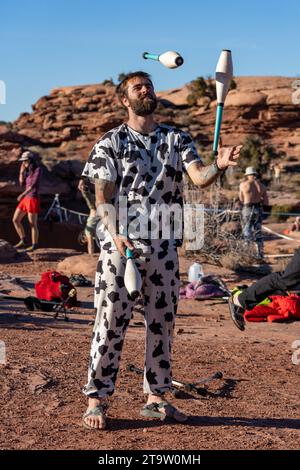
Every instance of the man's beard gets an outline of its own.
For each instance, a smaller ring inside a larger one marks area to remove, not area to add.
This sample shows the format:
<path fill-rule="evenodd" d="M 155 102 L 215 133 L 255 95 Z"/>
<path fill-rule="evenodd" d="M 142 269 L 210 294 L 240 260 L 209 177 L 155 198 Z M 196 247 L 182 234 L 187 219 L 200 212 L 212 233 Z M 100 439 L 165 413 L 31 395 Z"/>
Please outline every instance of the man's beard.
<path fill-rule="evenodd" d="M 142 98 L 133 100 L 133 99 L 129 100 L 130 102 L 131 107 L 135 114 L 139 116 L 146 116 L 152 114 L 155 110 L 157 106 L 157 101 L 156 97 L 150 96 L 149 96 Z"/>

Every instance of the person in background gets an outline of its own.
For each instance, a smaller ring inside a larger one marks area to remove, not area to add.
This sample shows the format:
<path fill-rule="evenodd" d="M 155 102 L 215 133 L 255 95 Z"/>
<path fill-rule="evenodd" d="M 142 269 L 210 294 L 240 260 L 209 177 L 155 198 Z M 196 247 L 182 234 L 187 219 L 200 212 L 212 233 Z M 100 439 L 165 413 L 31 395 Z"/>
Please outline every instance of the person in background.
<path fill-rule="evenodd" d="M 96 214 L 96 209 L 95 196 L 90 190 L 87 183 L 86 179 L 81 178 L 78 185 L 78 188 L 82 195 L 90 211 L 85 228 L 85 235 L 87 240 L 87 244 L 88 254 L 94 254 L 95 250 L 94 242 L 94 238 L 96 235 L 96 228 L 98 223 L 100 219 Z"/>
<path fill-rule="evenodd" d="M 273 168 L 274 172 L 274 182 L 275 184 L 279 184 L 280 182 L 281 172 L 282 168 L 280 164 L 279 163 L 275 163 L 277 164 L 274 164 Z"/>
<path fill-rule="evenodd" d="M 25 237 L 25 233 L 22 221 L 25 215 L 27 215 L 31 230 L 31 238 L 32 244 L 25 251 L 30 252 L 34 251 L 37 247 L 39 235 L 38 224 L 38 215 L 40 211 L 39 186 L 41 175 L 41 168 L 38 162 L 37 155 L 29 151 L 25 151 L 19 160 L 21 164 L 19 175 L 19 182 L 20 186 L 25 186 L 25 190 L 19 195 L 17 199 L 19 203 L 15 211 L 13 218 L 13 224 L 21 240 L 14 247 L 18 249 L 26 248 Z"/>
<path fill-rule="evenodd" d="M 300 217 L 298 216 L 297 216 L 291 228 L 291 232 L 296 231 L 300 231 Z"/>
<path fill-rule="evenodd" d="M 297 249 L 294 254 L 291 260 L 286 267 L 284 271 L 280 272 L 275 272 L 265 276 L 248 287 L 244 286 L 240 287 L 238 286 L 232 291 L 232 295 L 229 301 L 231 317 L 235 324 L 240 330 L 244 330 L 245 323 L 244 316 L 245 310 L 252 310 L 257 305 L 271 295 L 287 295 L 288 292 L 299 288 L 300 280 L 300 249 Z"/>
<path fill-rule="evenodd" d="M 254 167 L 247 167 L 245 173 L 246 179 L 240 183 L 239 192 L 239 199 L 243 206 L 242 210 L 242 214 L 243 236 L 247 245 L 254 240 L 257 250 L 257 254 L 259 258 L 263 258 L 264 254 L 263 238 L 261 229 L 263 212 L 263 206 L 267 206 L 269 203 L 266 187 L 258 180 L 258 173 Z"/>

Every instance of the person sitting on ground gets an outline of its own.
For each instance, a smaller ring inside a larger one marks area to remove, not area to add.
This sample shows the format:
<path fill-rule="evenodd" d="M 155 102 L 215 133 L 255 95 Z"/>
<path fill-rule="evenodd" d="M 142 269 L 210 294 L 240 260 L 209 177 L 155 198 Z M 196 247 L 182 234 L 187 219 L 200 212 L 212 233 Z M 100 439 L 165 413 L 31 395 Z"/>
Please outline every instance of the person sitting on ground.
<path fill-rule="evenodd" d="M 32 152 L 28 151 L 24 151 L 19 161 L 21 162 L 19 177 L 19 182 L 21 186 L 25 185 L 25 191 L 19 195 L 17 199 L 19 203 L 15 211 L 13 218 L 13 223 L 20 238 L 20 240 L 14 247 L 18 249 L 26 247 L 25 240 L 25 232 L 22 223 L 23 218 L 27 214 L 28 219 L 31 229 L 32 245 L 24 251 L 30 252 L 35 250 L 37 246 L 39 234 L 38 227 L 38 214 L 40 210 L 39 187 L 41 175 L 41 168 L 38 161 L 38 156 Z"/>
<path fill-rule="evenodd" d="M 272 273 L 262 278 L 247 288 L 237 288 L 232 292 L 232 296 L 229 302 L 232 319 L 237 327 L 241 330 L 244 330 L 244 310 L 251 310 L 258 304 L 271 295 L 286 295 L 290 290 L 294 290 L 300 283 L 300 249 L 297 249 L 293 257 L 283 272 L 278 272 Z"/>
<path fill-rule="evenodd" d="M 85 230 L 85 234 L 87 241 L 88 254 L 94 254 L 95 250 L 94 242 L 94 238 L 96 235 L 96 228 L 100 218 L 97 216 L 96 211 L 95 195 L 91 191 L 88 186 L 88 180 L 81 178 L 79 181 L 78 188 L 82 195 L 90 211 L 89 216 L 86 223 Z"/>
<path fill-rule="evenodd" d="M 291 228 L 291 232 L 296 231 L 300 231 L 300 217 L 296 217 L 296 218 Z"/>

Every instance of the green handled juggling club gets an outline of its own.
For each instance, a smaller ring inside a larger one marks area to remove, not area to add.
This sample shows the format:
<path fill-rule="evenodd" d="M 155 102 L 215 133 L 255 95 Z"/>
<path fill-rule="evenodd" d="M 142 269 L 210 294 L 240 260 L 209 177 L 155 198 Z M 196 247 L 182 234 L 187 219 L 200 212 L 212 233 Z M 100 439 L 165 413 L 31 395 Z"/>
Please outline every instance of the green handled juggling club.
<path fill-rule="evenodd" d="M 141 275 L 135 263 L 134 258 L 133 251 L 126 247 L 126 266 L 124 276 L 124 283 L 127 290 L 133 301 L 139 296 L 142 286 L 142 280 Z"/>
<path fill-rule="evenodd" d="M 172 51 L 168 51 L 164 53 L 159 55 L 155 54 L 151 54 L 147 52 L 143 52 L 143 58 L 145 59 L 149 59 L 158 61 L 168 68 L 172 68 L 170 69 L 176 68 L 182 65 L 184 61 L 180 54 L 178 52 Z"/>
<path fill-rule="evenodd" d="M 223 50 L 220 55 L 217 65 L 216 70 L 216 83 L 217 105 L 216 117 L 214 138 L 213 147 L 213 153 L 216 157 L 218 153 L 218 146 L 221 126 L 222 122 L 223 110 L 225 101 L 232 78 L 233 74 L 233 68 L 231 52 L 230 50 Z"/>

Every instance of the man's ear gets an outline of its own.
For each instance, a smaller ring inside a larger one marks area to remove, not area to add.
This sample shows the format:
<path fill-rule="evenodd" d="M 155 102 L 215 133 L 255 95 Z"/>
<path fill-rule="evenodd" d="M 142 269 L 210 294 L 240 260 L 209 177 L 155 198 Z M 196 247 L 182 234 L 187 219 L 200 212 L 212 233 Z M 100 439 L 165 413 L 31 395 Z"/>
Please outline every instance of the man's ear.
<path fill-rule="evenodd" d="M 123 97 L 121 99 L 123 106 L 125 106 L 127 109 L 129 106 L 129 101 L 126 95 L 123 95 Z"/>

